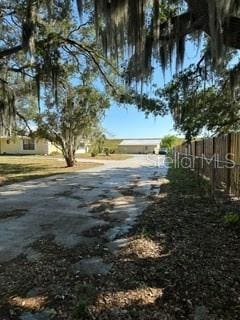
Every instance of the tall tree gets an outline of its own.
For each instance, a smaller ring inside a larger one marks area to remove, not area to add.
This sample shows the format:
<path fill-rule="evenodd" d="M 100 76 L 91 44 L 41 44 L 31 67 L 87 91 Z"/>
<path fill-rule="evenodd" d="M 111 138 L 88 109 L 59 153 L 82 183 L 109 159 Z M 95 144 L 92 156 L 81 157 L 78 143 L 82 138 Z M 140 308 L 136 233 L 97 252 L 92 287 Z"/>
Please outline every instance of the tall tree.
<path fill-rule="evenodd" d="M 156 93 L 162 105 L 165 105 L 165 109 L 171 113 L 175 122 L 175 128 L 184 133 L 188 141 L 200 134 L 204 129 L 213 134 L 226 133 L 226 132 L 239 130 L 240 126 L 240 111 L 239 91 L 232 92 L 231 86 L 228 82 L 228 75 L 226 72 L 216 73 L 210 77 L 200 66 L 191 66 L 184 70 L 177 75 L 163 88 L 157 90 Z M 160 112 L 154 106 L 154 112 Z"/>
<path fill-rule="evenodd" d="M 101 119 L 108 104 L 108 98 L 92 87 L 80 85 L 76 87 L 71 87 L 63 88 L 62 86 L 57 105 L 53 99 L 50 92 L 47 94 L 45 104 L 45 110 L 38 116 L 36 120 L 38 127 L 37 135 L 50 141 L 61 150 L 68 167 L 71 167 L 75 165 L 75 157 L 76 151 L 83 140 L 90 139 L 98 126 Z"/>
<path fill-rule="evenodd" d="M 99 32 L 103 39 L 105 39 L 104 44 L 112 53 L 117 53 L 119 48 L 124 46 L 126 41 L 132 48 L 133 53 L 132 58 L 137 64 L 133 66 L 143 72 L 151 67 L 151 59 L 153 56 L 162 62 L 163 67 L 167 65 L 171 60 L 175 48 L 177 55 L 177 65 L 183 61 L 185 41 L 187 36 L 199 37 L 204 33 L 209 38 L 213 62 L 219 64 L 225 54 L 225 48 L 231 48 L 240 49 L 240 2 L 237 0 L 168 0 L 164 1 L 156 0 L 138 0 L 134 1 L 128 0 L 114 0 L 110 1 L 98 0 L 94 0 L 97 16 L 103 16 L 104 24 L 99 24 Z"/>
<path fill-rule="evenodd" d="M 16 89 L 22 82 L 33 80 L 37 84 L 32 89 L 38 93 L 39 101 L 42 86 L 51 84 L 52 92 L 56 100 L 58 95 L 58 84 L 63 73 L 62 66 L 70 64 L 75 66 L 75 78 L 77 75 L 77 68 L 80 75 L 81 73 L 80 67 L 86 59 L 90 65 L 94 65 L 100 77 L 103 77 L 105 82 L 111 86 L 111 84 L 106 75 L 105 67 L 112 65 L 103 56 L 100 46 L 97 43 L 94 35 L 91 15 L 86 13 L 80 25 L 79 18 L 76 13 L 76 6 L 80 6 L 80 1 L 64 0 L 25 0 L 13 1 L 1 0 L 0 3 L 0 117 L 0 125 L 5 132 L 9 132 L 11 123 L 16 113 Z"/>
<path fill-rule="evenodd" d="M 34 78 L 39 89 L 41 83 L 51 83 L 53 92 L 57 99 L 57 85 L 61 70 L 60 60 L 65 60 L 66 65 L 71 59 L 77 65 L 81 64 L 82 57 L 86 57 L 95 64 L 101 76 L 111 85 L 104 69 L 106 61 L 101 54 L 100 46 L 105 49 L 105 55 L 118 57 L 126 54 L 125 45 L 129 47 L 127 59 L 128 63 L 124 75 L 130 80 L 144 80 L 152 74 L 152 59 L 159 61 L 164 71 L 171 63 L 176 55 L 176 65 L 180 66 L 184 60 L 185 44 L 189 39 L 199 43 L 207 43 L 201 59 L 197 64 L 201 64 L 202 68 L 207 64 L 219 70 L 222 66 L 226 69 L 225 60 L 226 54 L 230 51 L 235 50 L 235 59 L 227 66 L 228 74 L 227 80 L 233 88 L 239 85 L 240 65 L 237 52 L 240 48 L 240 0 L 165 0 L 134 0 L 77 0 L 73 1 L 53 0 L 48 1 L 28 0 L 13 1 L 1 0 L 0 5 L 0 67 L 1 71 L 0 90 L 0 120 L 4 125 L 13 119 L 15 102 L 14 87 L 20 74 L 23 78 L 30 77 Z M 86 17 L 92 26 L 94 17 L 97 33 L 97 39 L 102 40 L 97 42 L 92 32 L 91 43 L 85 41 L 87 24 Z M 79 17 L 75 17 L 77 8 L 84 22 L 79 26 Z M 9 74 L 14 81 L 9 81 Z"/>
<path fill-rule="evenodd" d="M 180 80 L 177 85 L 172 82 L 162 94 L 166 99 L 162 97 L 157 103 L 144 105 L 140 108 L 148 113 L 153 111 L 155 115 L 162 115 L 169 109 L 174 117 L 177 128 L 184 132 L 188 139 L 200 132 L 204 126 L 215 133 L 238 128 L 238 111 L 239 105 L 236 101 L 235 94 L 240 85 L 240 64 L 239 60 L 240 38 L 240 0 L 168 0 L 164 1 L 156 0 L 149 1 L 145 0 L 113 0 L 107 2 L 103 0 L 94 0 L 96 17 L 102 17 L 96 20 L 97 29 L 99 36 L 103 41 L 103 45 L 109 54 L 118 56 L 122 49 L 128 46 L 128 63 L 126 69 L 126 77 L 130 80 L 145 80 L 151 76 L 153 69 L 153 60 L 159 62 L 164 72 L 173 62 L 175 56 L 176 73 Z M 201 57 L 194 66 L 195 71 L 184 75 L 179 72 L 179 67 L 183 65 L 185 53 L 185 46 L 187 41 L 193 41 L 202 51 Z M 191 82 L 186 80 L 190 74 L 192 79 L 196 76 L 199 80 L 197 92 L 193 92 L 196 81 Z M 184 98 L 178 102 L 173 100 L 173 95 L 178 98 L 184 93 Z M 170 106 L 168 99 L 175 103 Z M 186 93 L 189 89 L 189 94 L 186 98 Z M 205 110 L 205 116 L 203 116 L 203 110 Z M 204 93 L 207 87 L 208 92 Z M 212 84 L 213 88 L 209 88 Z"/>

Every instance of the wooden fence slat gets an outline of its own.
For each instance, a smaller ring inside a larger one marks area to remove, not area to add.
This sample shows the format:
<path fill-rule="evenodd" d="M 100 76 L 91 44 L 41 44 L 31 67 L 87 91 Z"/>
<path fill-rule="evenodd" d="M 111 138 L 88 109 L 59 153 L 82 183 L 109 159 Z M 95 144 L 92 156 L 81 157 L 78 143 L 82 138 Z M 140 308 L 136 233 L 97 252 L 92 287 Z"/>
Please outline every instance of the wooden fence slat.
<path fill-rule="evenodd" d="M 200 174 L 209 180 L 211 184 L 213 192 L 217 189 L 225 190 L 229 194 L 231 194 L 237 197 L 240 197 L 240 133 L 230 133 L 225 135 L 221 135 L 216 137 L 193 141 L 189 144 L 185 143 L 174 148 L 175 152 L 179 154 L 180 156 L 184 154 L 191 158 L 192 168 L 199 174 Z M 229 161 L 235 161 L 235 167 L 229 168 Z"/>

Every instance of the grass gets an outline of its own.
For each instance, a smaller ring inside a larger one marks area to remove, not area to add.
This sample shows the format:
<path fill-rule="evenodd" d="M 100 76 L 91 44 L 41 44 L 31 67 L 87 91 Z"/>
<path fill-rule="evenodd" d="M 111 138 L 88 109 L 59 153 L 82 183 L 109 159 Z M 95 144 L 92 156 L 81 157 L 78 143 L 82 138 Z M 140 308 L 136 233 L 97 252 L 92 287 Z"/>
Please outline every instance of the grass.
<path fill-rule="evenodd" d="M 21 182 L 27 180 L 50 176 L 52 175 L 69 173 L 97 166 L 99 164 L 93 163 L 78 163 L 74 168 L 68 168 L 65 166 L 65 162 L 51 157 L 45 156 L 0 156 L 0 186 L 17 182 Z"/>
<path fill-rule="evenodd" d="M 107 156 L 104 154 L 100 154 L 94 157 L 91 156 L 91 154 L 87 154 L 89 153 L 85 154 L 78 155 L 79 158 L 89 159 L 104 160 L 124 160 L 128 159 L 132 157 L 131 155 L 123 154 L 111 154 L 108 156 Z"/>

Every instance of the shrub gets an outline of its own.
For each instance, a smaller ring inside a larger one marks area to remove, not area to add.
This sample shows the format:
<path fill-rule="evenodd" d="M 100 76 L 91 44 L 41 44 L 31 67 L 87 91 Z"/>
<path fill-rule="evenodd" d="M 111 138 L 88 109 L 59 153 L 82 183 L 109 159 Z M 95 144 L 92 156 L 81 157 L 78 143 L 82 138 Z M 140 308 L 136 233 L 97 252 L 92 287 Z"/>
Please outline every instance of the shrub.
<path fill-rule="evenodd" d="M 106 156 L 109 156 L 110 152 L 109 148 L 104 148 L 104 152 Z"/>
<path fill-rule="evenodd" d="M 91 157 L 96 157 L 98 153 L 96 151 L 92 151 L 91 153 Z"/>

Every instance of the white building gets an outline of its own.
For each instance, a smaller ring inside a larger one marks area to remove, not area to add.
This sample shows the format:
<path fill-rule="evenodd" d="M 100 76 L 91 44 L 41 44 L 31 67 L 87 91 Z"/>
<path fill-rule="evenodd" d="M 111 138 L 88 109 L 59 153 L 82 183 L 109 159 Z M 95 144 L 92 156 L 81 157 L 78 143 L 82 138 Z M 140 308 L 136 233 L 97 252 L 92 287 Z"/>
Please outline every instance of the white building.
<path fill-rule="evenodd" d="M 119 153 L 134 154 L 145 154 L 154 153 L 158 154 L 160 147 L 161 141 L 160 137 L 159 139 L 153 138 L 155 139 L 124 139 L 119 145 L 118 149 Z"/>

